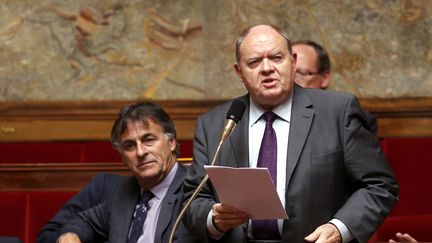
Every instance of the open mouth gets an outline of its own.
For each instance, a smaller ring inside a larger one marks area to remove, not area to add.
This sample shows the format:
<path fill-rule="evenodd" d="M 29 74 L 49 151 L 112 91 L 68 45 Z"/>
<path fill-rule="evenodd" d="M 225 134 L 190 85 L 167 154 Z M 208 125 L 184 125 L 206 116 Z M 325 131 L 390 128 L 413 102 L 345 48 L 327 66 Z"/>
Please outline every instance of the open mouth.
<path fill-rule="evenodd" d="M 261 83 L 266 87 L 273 86 L 277 83 L 277 79 L 271 78 L 265 78 L 267 79 L 263 79 Z"/>

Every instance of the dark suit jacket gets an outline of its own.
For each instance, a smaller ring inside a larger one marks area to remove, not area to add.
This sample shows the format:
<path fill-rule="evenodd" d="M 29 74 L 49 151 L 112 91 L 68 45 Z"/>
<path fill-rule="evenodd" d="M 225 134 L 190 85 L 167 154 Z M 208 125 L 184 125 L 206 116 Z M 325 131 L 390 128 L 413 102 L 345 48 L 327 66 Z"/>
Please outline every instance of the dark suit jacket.
<path fill-rule="evenodd" d="M 70 232 L 76 233 L 80 238 L 82 242 L 93 242 L 97 239 L 104 239 L 114 243 L 123 242 L 127 242 L 130 227 L 135 209 L 140 197 L 140 187 L 135 177 L 130 177 L 118 185 L 111 198 L 95 207 L 82 212 L 61 229 L 61 233 Z M 168 242 L 171 230 L 180 211 L 182 206 L 183 192 L 182 187 L 187 168 L 179 164 L 175 177 L 170 186 L 164 198 L 163 198 L 155 235 L 155 243 L 164 243 Z M 193 238 L 182 224 L 177 229 L 175 236 L 175 243 L 181 242 L 190 243 L 194 242 Z"/>
<path fill-rule="evenodd" d="M 20 239 L 17 237 L 0 237 L 0 243 L 22 243 L 21 239 Z"/>
<path fill-rule="evenodd" d="M 366 119 L 367 122 L 369 126 L 369 130 L 374 134 L 376 134 L 378 129 L 378 126 L 376 116 L 366 111 L 364 111 L 364 112 Z"/>
<path fill-rule="evenodd" d="M 124 181 L 127 177 L 119 175 L 105 174 L 98 174 L 92 178 L 89 184 L 68 201 L 46 225 L 40 231 L 36 240 L 37 243 L 55 243 L 59 235 L 59 229 L 77 214 L 77 213 L 95 206 L 109 198 L 115 188 L 120 182 Z"/>
<path fill-rule="evenodd" d="M 314 231 L 318 226 L 326 223 L 333 218 L 341 220 L 359 242 L 366 242 L 380 225 L 398 200 L 398 185 L 385 159 L 375 136 L 367 130 L 366 120 L 356 98 L 351 95 L 313 89 L 305 89 L 296 85 L 294 89 L 288 146 L 286 173 L 286 195 L 285 208 L 289 218 L 283 222 L 282 242 L 304 242 L 304 237 Z M 220 139 L 220 132 L 223 126 L 226 114 L 231 102 L 228 102 L 199 117 L 195 133 L 194 148 L 194 160 L 190 171 L 185 180 L 185 196 L 189 196 L 204 175 L 203 165 L 211 162 Z M 248 133 L 249 115 L 249 97 L 247 95 L 239 98 L 248 105 L 242 119 L 222 148 L 217 164 L 235 167 L 249 167 Z M 190 231 L 195 233 L 201 242 L 213 241 L 208 239 L 206 229 L 206 218 L 213 204 L 219 201 L 211 183 L 207 183 L 186 214 L 185 221 Z M 244 225 L 228 232 L 219 242 L 244 242 L 246 226 Z"/>

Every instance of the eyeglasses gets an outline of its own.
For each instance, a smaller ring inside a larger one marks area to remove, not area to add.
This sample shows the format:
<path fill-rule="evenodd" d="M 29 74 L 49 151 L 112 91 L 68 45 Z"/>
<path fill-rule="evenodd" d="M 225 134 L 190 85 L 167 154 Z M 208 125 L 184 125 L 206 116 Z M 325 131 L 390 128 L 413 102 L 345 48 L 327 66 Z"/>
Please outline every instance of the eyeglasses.
<path fill-rule="evenodd" d="M 315 75 L 320 74 L 319 72 L 315 72 L 299 70 L 296 70 L 295 73 L 296 74 L 296 78 L 304 80 L 310 79 Z"/>

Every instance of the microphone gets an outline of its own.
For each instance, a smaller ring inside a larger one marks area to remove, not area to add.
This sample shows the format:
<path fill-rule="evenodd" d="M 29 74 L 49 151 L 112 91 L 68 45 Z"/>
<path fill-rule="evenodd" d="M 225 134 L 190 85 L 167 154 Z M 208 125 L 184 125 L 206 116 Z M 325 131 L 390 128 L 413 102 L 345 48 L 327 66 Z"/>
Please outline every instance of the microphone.
<path fill-rule="evenodd" d="M 230 136 L 236 125 L 241 119 L 244 113 L 246 108 L 246 104 L 238 99 L 234 99 L 227 113 L 225 123 L 221 133 L 221 138 L 215 154 L 210 165 L 214 165 L 220 153 L 220 149 L 221 149 L 226 139 Z M 178 217 L 177 218 L 170 235 L 169 243 L 172 243 L 174 236 L 176 230 L 187 209 L 188 209 L 191 203 L 196 197 L 201 190 L 208 179 L 208 175 L 205 176 L 200 183 L 186 203 L 182 209 Z"/>
<path fill-rule="evenodd" d="M 230 136 L 236 125 L 241 119 L 245 111 L 246 107 L 245 103 L 237 99 L 234 99 L 228 111 L 226 116 L 226 120 L 222 131 L 221 136 L 220 144 L 225 142 L 226 139 Z"/>

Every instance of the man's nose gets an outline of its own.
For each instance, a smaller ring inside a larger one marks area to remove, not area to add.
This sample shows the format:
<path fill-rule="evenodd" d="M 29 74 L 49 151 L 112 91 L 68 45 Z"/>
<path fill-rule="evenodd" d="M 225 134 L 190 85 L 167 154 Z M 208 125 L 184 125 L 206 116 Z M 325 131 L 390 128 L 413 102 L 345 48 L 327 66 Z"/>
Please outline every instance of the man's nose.
<path fill-rule="evenodd" d="M 142 143 L 140 141 L 137 145 L 137 156 L 141 156 L 140 157 L 145 155 L 147 151 L 146 146 Z"/>
<path fill-rule="evenodd" d="M 261 72 L 268 73 L 268 72 L 272 72 L 273 70 L 273 66 L 271 62 L 268 58 L 264 58 L 262 61 L 262 63 Z"/>

